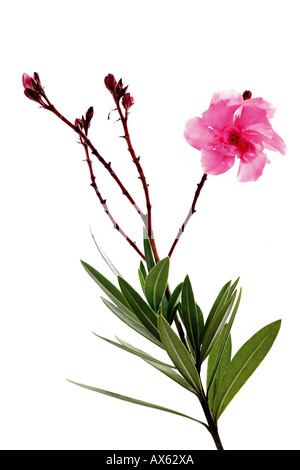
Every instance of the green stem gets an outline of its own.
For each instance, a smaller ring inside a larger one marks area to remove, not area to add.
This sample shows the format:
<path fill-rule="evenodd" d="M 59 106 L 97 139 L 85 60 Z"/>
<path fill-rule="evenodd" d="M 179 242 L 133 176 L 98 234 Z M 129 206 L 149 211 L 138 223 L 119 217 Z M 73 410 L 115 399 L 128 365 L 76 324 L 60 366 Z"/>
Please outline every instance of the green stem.
<path fill-rule="evenodd" d="M 207 428 L 211 435 L 213 439 L 216 446 L 217 450 L 224 450 L 219 434 L 217 424 L 213 418 L 213 417 L 210 410 L 208 402 L 208 398 L 204 395 L 203 389 L 202 388 L 202 393 L 198 395 L 198 398 L 201 405 L 206 418 L 208 424 Z M 201 383 L 201 378 L 200 381 Z"/>

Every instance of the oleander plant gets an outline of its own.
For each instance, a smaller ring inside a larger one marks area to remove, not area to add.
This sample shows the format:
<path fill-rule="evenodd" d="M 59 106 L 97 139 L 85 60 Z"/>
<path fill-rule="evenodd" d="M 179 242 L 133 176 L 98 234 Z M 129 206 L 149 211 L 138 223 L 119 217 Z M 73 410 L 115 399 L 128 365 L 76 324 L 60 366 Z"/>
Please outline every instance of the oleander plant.
<path fill-rule="evenodd" d="M 85 114 L 71 122 L 54 106 L 47 96 L 37 73 L 32 76 L 23 73 L 23 83 L 25 96 L 53 114 L 76 133 L 83 150 L 93 190 L 111 223 L 137 255 L 137 286 L 130 285 L 118 271 L 101 247 L 97 246 L 104 259 L 114 274 L 116 280 L 114 284 L 88 263 L 81 261 L 82 265 L 104 294 L 102 300 L 106 308 L 137 333 L 165 352 L 167 358 L 164 362 L 120 339 L 113 340 L 99 336 L 103 340 L 127 353 L 133 354 L 168 377 L 198 399 L 204 415 L 204 422 L 175 410 L 103 389 L 71 381 L 78 386 L 127 402 L 167 412 L 196 421 L 209 432 L 217 450 L 224 450 L 217 423 L 229 404 L 266 356 L 273 344 L 281 326 L 281 320 L 277 320 L 263 327 L 248 340 L 232 358 L 231 329 L 240 304 L 242 291 L 239 278 L 216 289 L 216 297 L 209 311 L 204 315 L 188 275 L 180 277 L 183 281 L 171 289 L 169 282 L 170 261 L 174 251 L 191 217 L 196 211 L 196 205 L 203 187 L 209 177 L 226 172 L 238 163 L 237 179 L 241 182 L 255 181 L 260 178 L 269 160 L 265 150 L 278 151 L 284 156 L 286 149 L 285 143 L 273 129 L 270 121 L 275 112 L 273 105 L 259 97 L 252 97 L 252 93 L 247 90 L 242 94 L 232 90 L 218 92 L 214 94 L 207 110 L 199 117 L 193 117 L 186 124 L 183 135 L 187 143 L 199 151 L 203 173 L 197 186 L 191 205 L 168 253 L 160 257 L 157 249 L 152 222 L 152 207 L 148 183 L 139 158 L 133 147 L 128 125 L 130 111 L 135 101 L 122 81 L 109 74 L 104 79 L 105 88 L 110 92 L 120 124 L 124 132 L 123 137 L 143 188 L 145 199 L 145 210 L 139 207 L 126 185 L 118 176 L 111 163 L 106 160 L 91 141 L 88 133 L 94 113 L 93 107 L 89 108 Z M 139 216 L 143 227 L 143 240 L 140 248 L 127 234 L 126 230 L 117 223 L 97 183 L 92 159 L 106 169 L 108 177 L 119 189 Z"/>

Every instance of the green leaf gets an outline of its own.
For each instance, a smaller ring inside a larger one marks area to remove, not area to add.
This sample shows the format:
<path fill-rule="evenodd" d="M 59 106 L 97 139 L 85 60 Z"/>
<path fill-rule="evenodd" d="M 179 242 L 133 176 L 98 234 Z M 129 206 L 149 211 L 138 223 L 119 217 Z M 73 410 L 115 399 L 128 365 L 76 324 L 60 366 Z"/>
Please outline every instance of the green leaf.
<path fill-rule="evenodd" d="M 146 269 L 143 262 L 141 260 L 140 263 L 140 270 L 144 278 L 145 280 L 147 276 L 147 274 Z"/>
<path fill-rule="evenodd" d="M 212 317 L 208 327 L 205 333 L 203 338 L 201 351 L 200 355 L 200 359 L 201 363 L 204 361 L 209 354 L 215 343 L 232 309 L 235 300 L 236 292 L 234 294 L 224 303 L 223 303 L 221 308 L 216 309 L 213 317 Z"/>
<path fill-rule="evenodd" d="M 199 376 L 197 370 L 193 361 L 189 353 L 184 345 L 180 339 L 177 335 L 173 330 L 165 318 L 160 314 L 158 317 L 158 326 L 161 337 L 161 341 L 165 349 L 172 361 L 175 366 L 180 373 L 187 381 L 193 388 L 197 393 L 201 392 L 201 385 Z"/>
<path fill-rule="evenodd" d="M 198 317 L 199 328 L 200 334 L 199 341 L 199 345 L 202 341 L 202 339 L 204 331 L 204 317 L 202 312 L 201 309 L 198 304 L 196 304 L 196 308 Z"/>
<path fill-rule="evenodd" d="M 148 271 L 149 273 L 153 267 L 154 267 L 155 263 L 153 255 L 152 250 L 148 237 L 147 233 L 145 228 L 143 228 L 143 241 L 145 258 Z"/>
<path fill-rule="evenodd" d="M 206 321 L 205 323 L 204 332 L 205 333 L 209 326 L 213 317 L 214 317 L 217 311 L 223 306 L 231 292 L 231 281 L 229 281 L 223 286 L 218 295 L 210 311 Z"/>
<path fill-rule="evenodd" d="M 209 404 L 212 409 L 213 401 L 219 384 L 231 359 L 231 352 L 232 350 L 231 335 L 226 335 L 228 327 L 226 324 L 223 330 L 211 351 L 208 358 L 207 373 L 207 392 L 209 400 Z M 222 345 L 226 336 L 226 341 L 222 350 Z M 221 349 L 222 351 L 220 358 L 218 359 L 219 354 Z"/>
<path fill-rule="evenodd" d="M 158 346 L 162 348 L 162 344 L 161 343 L 159 338 L 159 340 L 149 332 L 131 312 L 125 308 L 121 308 L 111 303 L 106 299 L 102 298 L 102 300 L 107 307 L 121 320 L 131 328 L 144 337 L 152 342 Z"/>
<path fill-rule="evenodd" d="M 142 273 L 140 269 L 138 270 L 138 274 L 141 286 L 144 292 L 144 281 L 145 281 Z"/>
<path fill-rule="evenodd" d="M 140 321 L 154 337 L 160 340 L 160 336 L 157 327 L 157 315 L 138 293 L 134 290 L 135 289 L 123 279 L 118 277 L 119 284 L 122 292 L 127 302 L 130 306 L 132 310 L 137 317 Z"/>
<path fill-rule="evenodd" d="M 166 318 L 170 325 L 173 321 L 176 313 L 179 302 L 180 302 L 181 294 L 183 283 L 180 283 L 174 290 L 171 295 L 168 306 Z"/>
<path fill-rule="evenodd" d="M 206 424 L 194 418 L 184 414 L 162 406 L 150 403 L 137 399 L 129 397 L 119 394 L 105 390 L 75 382 L 67 379 L 69 382 L 92 391 L 115 398 L 121 400 L 135 404 L 155 409 L 171 413 L 179 416 L 184 417 L 199 423 L 203 425 L 208 428 Z"/>
<path fill-rule="evenodd" d="M 144 359 L 145 361 L 158 370 L 183 387 L 189 391 L 193 393 L 195 393 L 195 391 L 193 387 L 179 374 L 174 370 L 173 366 L 168 365 L 168 366 L 162 364 L 155 361 L 155 362 L 150 360 Z"/>
<path fill-rule="evenodd" d="M 213 413 L 216 422 L 230 402 L 256 369 L 265 357 L 273 344 L 279 331 L 281 324 L 281 319 L 266 326 L 253 335 L 239 350 L 233 358 L 226 370 L 226 371 L 218 388 L 213 405 Z"/>
<path fill-rule="evenodd" d="M 163 296 L 160 308 L 160 314 L 161 312 L 166 319 L 167 316 L 168 305 L 169 303 L 168 301 L 165 293 L 164 296 Z"/>
<path fill-rule="evenodd" d="M 225 325 L 224 329 L 223 329 L 221 341 L 219 342 L 218 347 L 216 350 L 216 353 L 214 366 L 210 380 L 208 383 L 207 387 L 208 391 L 213 380 L 215 374 L 218 368 L 219 362 L 221 361 L 225 346 L 226 346 L 228 337 L 229 337 L 232 326 L 238 310 L 241 298 L 242 290 L 241 288 L 239 294 L 239 295 L 234 307 L 229 321 L 227 325 Z M 214 349 L 218 341 L 218 340 L 213 348 Z"/>
<path fill-rule="evenodd" d="M 99 252 L 104 260 L 116 276 L 120 276 L 122 277 L 118 270 L 117 269 L 113 264 L 104 251 L 101 246 L 97 243 L 92 231 L 91 230 L 91 234 L 95 244 Z"/>
<path fill-rule="evenodd" d="M 124 297 L 117 287 L 116 287 L 107 279 L 94 268 L 85 262 L 81 261 L 82 264 L 85 269 L 92 278 L 105 293 L 115 304 L 121 308 L 124 306 L 128 308 L 129 306 Z"/>
<path fill-rule="evenodd" d="M 94 335 L 103 340 L 123 350 L 139 357 L 144 360 L 151 361 L 165 367 L 174 367 L 157 359 L 145 352 L 139 349 L 134 347 L 128 343 L 118 338 L 115 338 L 120 342 L 118 343 L 113 341 L 109 339 L 96 334 L 97 333 L 93 333 Z"/>
<path fill-rule="evenodd" d="M 158 262 L 151 270 L 146 278 L 144 287 L 145 295 L 149 304 L 156 313 L 159 308 L 166 290 L 168 279 L 170 259 L 167 257 Z"/>
<path fill-rule="evenodd" d="M 201 327 L 201 316 L 199 316 L 199 309 L 201 313 L 201 311 L 196 305 L 192 288 L 190 280 L 187 275 L 183 284 L 181 298 L 181 317 L 184 325 L 186 329 L 187 334 L 195 352 L 198 353 L 200 345 Z"/>
<path fill-rule="evenodd" d="M 120 344 L 114 342 L 108 339 L 100 337 L 106 341 L 126 351 L 138 356 L 150 365 L 158 370 L 182 386 L 188 390 L 194 393 L 194 390 L 185 379 L 174 370 L 174 366 L 165 363 L 155 358 L 141 350 L 134 347 L 121 339 L 117 338 Z"/>
<path fill-rule="evenodd" d="M 138 272 L 139 277 L 141 286 L 144 292 L 144 290 L 145 280 L 147 276 L 146 268 L 145 267 L 142 261 L 140 261 L 140 264 Z"/>
<path fill-rule="evenodd" d="M 240 279 L 241 278 L 237 278 L 235 282 L 231 285 L 229 293 L 230 296 L 234 293 L 234 289 L 235 290 Z"/>

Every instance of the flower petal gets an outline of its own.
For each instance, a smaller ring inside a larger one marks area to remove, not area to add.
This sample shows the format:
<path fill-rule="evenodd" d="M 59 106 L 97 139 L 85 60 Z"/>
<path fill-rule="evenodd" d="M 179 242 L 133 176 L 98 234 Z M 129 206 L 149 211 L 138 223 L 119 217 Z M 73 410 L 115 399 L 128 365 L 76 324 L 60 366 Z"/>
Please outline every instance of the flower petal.
<path fill-rule="evenodd" d="M 234 164 L 235 160 L 235 156 L 227 156 L 220 152 L 216 150 L 208 149 L 203 149 L 201 152 L 201 162 L 203 170 L 206 174 L 214 175 L 218 175 L 224 173 L 230 169 Z"/>
<path fill-rule="evenodd" d="M 221 130 L 228 126 L 233 125 L 234 117 L 235 113 L 240 106 L 241 105 L 237 104 L 230 106 L 227 104 L 229 103 L 224 100 L 218 102 L 211 105 L 203 114 L 203 124 L 212 128 L 215 129 Z"/>
<path fill-rule="evenodd" d="M 26 73 L 25 72 L 22 76 L 22 80 L 23 86 L 25 89 L 31 89 L 32 87 L 32 78 Z"/>
<path fill-rule="evenodd" d="M 261 108 L 262 109 L 266 110 L 267 114 L 267 116 L 269 119 L 273 117 L 275 117 L 274 116 L 276 109 L 272 104 L 266 101 L 262 98 L 258 97 L 244 101 L 243 106 L 257 106 Z"/>
<path fill-rule="evenodd" d="M 256 181 L 262 174 L 265 166 L 267 162 L 267 158 L 266 154 L 262 153 L 259 155 L 253 160 L 249 162 L 245 163 L 241 161 L 239 167 L 237 178 L 239 182 L 243 182 Z"/>
<path fill-rule="evenodd" d="M 235 119 L 234 125 L 238 127 L 241 131 L 254 131 L 271 138 L 273 132 L 271 124 L 267 116 L 266 110 L 256 106 L 242 106 L 238 112 Z"/>
<path fill-rule="evenodd" d="M 184 136 L 188 143 L 196 149 L 200 150 L 204 147 L 208 146 L 210 142 L 214 140 L 214 134 L 212 130 L 203 124 L 203 119 L 198 117 L 194 117 L 187 122 L 185 128 L 184 132 Z"/>
<path fill-rule="evenodd" d="M 222 100 L 228 100 L 227 105 L 228 106 L 239 104 L 240 106 L 243 102 L 243 98 L 242 95 L 235 90 L 231 89 L 232 90 L 222 90 L 218 92 L 214 93 L 210 105 L 214 104 Z"/>
<path fill-rule="evenodd" d="M 274 131 L 273 130 L 272 137 L 270 138 L 264 137 L 264 143 L 266 148 L 270 150 L 277 151 L 278 151 L 283 155 L 285 155 L 286 151 L 286 145 L 281 137 Z"/>

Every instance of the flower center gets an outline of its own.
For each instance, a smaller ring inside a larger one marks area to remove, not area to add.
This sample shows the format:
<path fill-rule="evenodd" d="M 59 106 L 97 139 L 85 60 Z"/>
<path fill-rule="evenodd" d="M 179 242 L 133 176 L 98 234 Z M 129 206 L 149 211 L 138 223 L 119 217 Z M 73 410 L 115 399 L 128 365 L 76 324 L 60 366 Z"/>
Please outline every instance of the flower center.
<path fill-rule="evenodd" d="M 224 143 L 230 146 L 232 146 L 230 151 L 228 148 L 228 152 L 235 154 L 240 158 L 244 156 L 244 154 L 248 152 L 249 150 L 249 146 L 247 141 L 245 140 L 243 135 L 237 127 L 233 126 L 228 126 L 228 127 L 224 129 L 223 138 Z"/>
<path fill-rule="evenodd" d="M 228 126 L 228 127 L 224 129 L 224 133 L 223 138 L 225 143 L 230 144 L 236 145 L 240 143 L 241 134 L 240 133 L 239 129 L 238 129 L 234 126 Z"/>
<path fill-rule="evenodd" d="M 230 142 L 230 143 L 234 144 L 238 142 L 237 141 L 241 138 L 239 137 L 241 136 L 236 133 L 232 133 L 229 138 Z"/>

